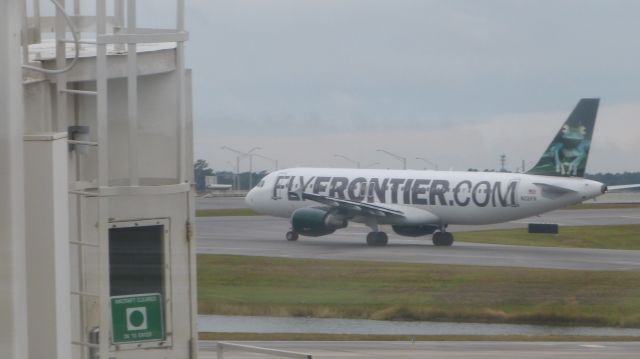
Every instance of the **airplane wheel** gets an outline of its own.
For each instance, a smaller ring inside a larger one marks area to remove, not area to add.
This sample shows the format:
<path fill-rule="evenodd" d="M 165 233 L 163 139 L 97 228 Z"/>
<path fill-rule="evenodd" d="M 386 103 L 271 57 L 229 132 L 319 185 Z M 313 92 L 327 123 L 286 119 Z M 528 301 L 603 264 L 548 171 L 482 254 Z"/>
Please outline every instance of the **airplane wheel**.
<path fill-rule="evenodd" d="M 432 237 L 433 245 L 438 246 L 450 246 L 453 244 L 454 240 L 453 235 L 449 232 L 435 232 Z"/>
<path fill-rule="evenodd" d="M 432 241 L 434 246 L 439 246 L 441 242 L 441 232 L 434 232 L 432 236 Z"/>
<path fill-rule="evenodd" d="M 299 236 L 298 233 L 291 231 L 290 231 L 286 233 L 286 237 L 287 241 L 297 241 Z"/>
<path fill-rule="evenodd" d="M 367 234 L 367 244 L 370 246 L 383 246 L 387 244 L 388 242 L 388 237 L 386 233 L 384 232 L 371 232 Z"/>
<path fill-rule="evenodd" d="M 366 241 L 369 246 L 374 246 L 376 245 L 375 240 L 375 232 L 370 232 L 367 234 Z"/>
<path fill-rule="evenodd" d="M 444 232 L 444 241 L 443 245 L 446 246 L 450 246 L 453 244 L 454 240 L 453 234 L 449 232 Z"/>

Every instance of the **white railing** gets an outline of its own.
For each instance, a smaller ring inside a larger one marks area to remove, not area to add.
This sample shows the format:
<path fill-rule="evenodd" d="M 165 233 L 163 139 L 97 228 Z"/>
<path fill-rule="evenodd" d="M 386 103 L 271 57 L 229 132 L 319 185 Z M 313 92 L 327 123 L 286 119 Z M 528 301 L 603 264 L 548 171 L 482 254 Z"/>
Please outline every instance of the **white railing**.
<path fill-rule="evenodd" d="M 313 359 L 311 354 L 288 351 L 272 349 L 254 346 L 237 344 L 233 343 L 223 342 L 217 342 L 217 359 L 224 359 L 224 349 L 232 349 L 250 352 L 254 353 L 270 355 L 289 358 L 300 359 Z"/>
<path fill-rule="evenodd" d="M 95 140 L 72 139 L 69 144 L 91 146 L 97 153 L 97 174 L 88 182 L 98 186 L 94 191 L 71 191 L 78 199 L 79 238 L 70 243 L 78 247 L 78 288 L 70 293 L 75 296 L 97 298 L 100 315 L 96 331 L 91 333 L 80 333 L 80 337 L 72 341 L 73 345 L 89 348 L 91 354 L 103 358 L 109 358 L 110 343 L 109 272 L 108 252 L 109 196 L 123 194 L 145 194 L 171 191 L 188 192 L 189 186 L 187 182 L 186 111 L 184 57 L 184 43 L 188 38 L 184 23 L 185 0 L 175 0 L 176 27 L 167 29 L 150 29 L 138 27 L 135 0 L 23 0 L 22 36 L 23 40 L 23 67 L 48 74 L 55 81 L 56 123 L 51 125 L 55 130 L 66 131 L 68 115 L 67 110 L 68 96 L 93 96 L 96 103 L 96 119 Z M 176 126 L 178 145 L 176 149 L 176 180 L 172 187 L 164 186 L 140 186 L 137 158 L 138 149 L 138 90 L 137 45 L 155 42 L 176 42 L 177 113 Z M 109 181 L 108 123 L 109 119 L 107 90 L 108 80 L 108 66 L 107 45 L 127 49 L 126 79 L 127 83 L 127 110 L 129 135 L 129 187 L 111 187 Z M 65 72 L 71 70 L 77 59 L 79 44 L 95 47 L 95 91 L 80 90 L 69 88 Z M 29 45 L 41 42 L 43 38 L 54 38 L 56 42 L 55 70 L 42 69 L 29 62 Z M 91 293 L 86 291 L 83 265 L 85 256 L 84 249 L 89 246 L 98 247 L 99 269 L 99 292 Z M 84 238 L 84 218 L 86 198 L 97 196 L 98 238 L 97 243 L 87 243 Z M 81 329 L 90 326 L 85 302 L 80 298 L 79 320 Z M 54 3 L 53 15 L 45 16 L 41 14 L 42 2 Z M 67 43 L 74 43 L 75 59 L 68 64 Z M 81 7 L 86 5 L 92 15 L 82 14 Z M 80 358 L 86 358 L 89 351 L 83 351 Z M 85 179 L 75 178 L 76 183 Z M 70 33 L 74 40 L 67 38 Z"/>

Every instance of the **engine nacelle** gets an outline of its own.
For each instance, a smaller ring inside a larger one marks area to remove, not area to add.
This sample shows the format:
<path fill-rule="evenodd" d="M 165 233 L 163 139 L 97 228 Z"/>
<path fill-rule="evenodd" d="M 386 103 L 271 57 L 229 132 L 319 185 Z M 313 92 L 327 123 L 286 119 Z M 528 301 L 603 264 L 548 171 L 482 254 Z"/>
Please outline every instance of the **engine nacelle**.
<path fill-rule="evenodd" d="M 337 229 L 345 228 L 348 223 L 346 218 L 330 213 L 327 209 L 314 207 L 304 207 L 294 211 L 291 218 L 292 228 L 294 232 L 307 236 L 321 236 L 333 233 Z"/>
<path fill-rule="evenodd" d="M 435 225 L 420 225 L 416 226 L 396 225 L 392 225 L 394 232 L 399 235 L 412 237 L 416 237 L 425 235 L 429 235 L 435 232 L 440 227 Z"/>

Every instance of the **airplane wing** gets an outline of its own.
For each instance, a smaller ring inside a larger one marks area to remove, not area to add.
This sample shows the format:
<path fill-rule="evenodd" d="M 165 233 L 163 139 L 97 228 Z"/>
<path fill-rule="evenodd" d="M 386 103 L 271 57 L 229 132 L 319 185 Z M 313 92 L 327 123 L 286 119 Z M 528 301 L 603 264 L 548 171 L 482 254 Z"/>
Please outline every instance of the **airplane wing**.
<path fill-rule="evenodd" d="M 340 211 L 346 212 L 350 217 L 363 217 L 372 216 L 377 218 L 381 223 L 412 226 L 419 225 L 439 224 L 441 222 L 439 217 L 430 211 L 410 206 L 379 203 L 366 203 L 302 192 L 295 192 L 298 196 L 302 196 L 302 198 L 323 204 Z"/>
<path fill-rule="evenodd" d="M 297 195 L 302 195 L 302 198 L 324 204 L 334 208 L 342 209 L 355 214 L 366 214 L 378 217 L 404 217 L 404 212 L 396 209 L 389 208 L 379 205 L 353 201 L 331 197 L 303 192 L 301 193 L 293 192 Z"/>

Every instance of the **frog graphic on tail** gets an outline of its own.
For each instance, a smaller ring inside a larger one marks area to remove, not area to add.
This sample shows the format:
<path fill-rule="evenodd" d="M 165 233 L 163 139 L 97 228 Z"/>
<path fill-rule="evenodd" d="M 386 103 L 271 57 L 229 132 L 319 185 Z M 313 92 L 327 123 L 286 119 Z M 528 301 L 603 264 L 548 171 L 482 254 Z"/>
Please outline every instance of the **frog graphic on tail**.
<path fill-rule="evenodd" d="M 562 135 L 559 143 L 554 143 L 552 149 L 556 168 L 556 172 L 562 175 L 577 176 L 579 167 L 586 158 L 588 153 L 591 141 L 585 138 L 586 132 L 586 127 L 581 124 L 574 127 L 565 124 L 561 131 Z"/>
<path fill-rule="evenodd" d="M 556 136 L 535 166 L 526 173 L 530 174 L 570 177 L 584 177 L 595 121 L 599 104 L 599 99 L 581 99 Z"/>

